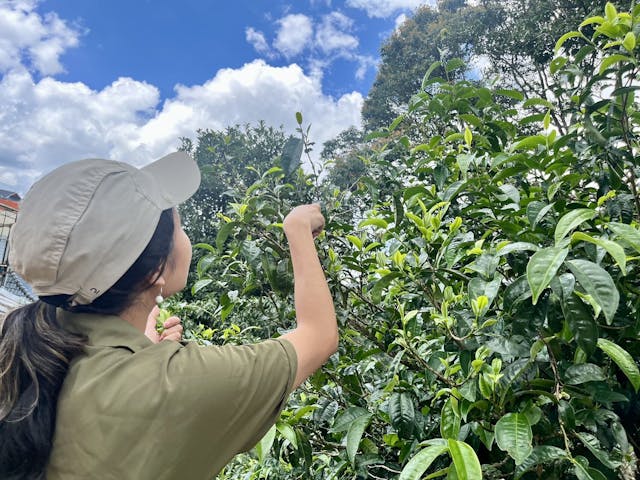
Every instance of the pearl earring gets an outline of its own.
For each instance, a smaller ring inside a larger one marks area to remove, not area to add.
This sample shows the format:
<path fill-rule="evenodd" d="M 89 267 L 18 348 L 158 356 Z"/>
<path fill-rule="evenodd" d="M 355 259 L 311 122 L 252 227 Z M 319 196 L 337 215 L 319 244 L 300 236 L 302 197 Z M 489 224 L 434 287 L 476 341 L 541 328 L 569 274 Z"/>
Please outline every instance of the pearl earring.
<path fill-rule="evenodd" d="M 159 306 L 164 300 L 164 299 L 162 295 L 162 286 L 159 295 L 155 297 L 155 301 Z"/>

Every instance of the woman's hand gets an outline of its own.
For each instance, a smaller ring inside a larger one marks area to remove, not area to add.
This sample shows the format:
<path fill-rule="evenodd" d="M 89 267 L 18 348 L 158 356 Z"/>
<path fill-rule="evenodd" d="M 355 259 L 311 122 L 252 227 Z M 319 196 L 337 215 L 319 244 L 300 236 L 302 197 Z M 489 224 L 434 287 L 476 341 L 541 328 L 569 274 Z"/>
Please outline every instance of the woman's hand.
<path fill-rule="evenodd" d="M 167 340 L 180 341 L 182 338 L 183 327 L 182 327 L 180 318 L 173 316 L 169 317 L 164 323 L 164 330 L 161 335 L 157 333 L 156 326 L 157 318 L 160 312 L 159 306 L 154 306 L 154 307 L 148 316 L 144 334 L 154 343 L 158 343 L 161 341 Z"/>
<path fill-rule="evenodd" d="M 310 204 L 306 205 L 300 205 L 291 210 L 285 218 L 283 222 L 283 228 L 287 236 L 295 232 L 306 232 L 310 231 L 314 237 L 320 234 L 323 229 L 325 224 L 325 220 L 321 212 L 320 205 L 318 204 Z"/>

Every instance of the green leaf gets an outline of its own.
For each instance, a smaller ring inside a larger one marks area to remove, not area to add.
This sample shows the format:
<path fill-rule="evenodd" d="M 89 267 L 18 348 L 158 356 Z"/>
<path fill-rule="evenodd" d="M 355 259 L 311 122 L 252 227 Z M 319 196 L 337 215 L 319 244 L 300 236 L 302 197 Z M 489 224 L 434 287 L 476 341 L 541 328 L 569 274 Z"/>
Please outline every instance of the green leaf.
<path fill-rule="evenodd" d="M 300 164 L 301 158 L 303 151 L 304 144 L 302 139 L 291 136 L 284 145 L 281 157 L 281 166 L 287 175 L 291 175 L 296 171 Z"/>
<path fill-rule="evenodd" d="M 611 240 L 591 237 L 591 236 L 581 232 L 577 232 L 572 235 L 571 239 L 572 243 L 575 241 L 584 241 L 592 243 L 599 246 L 608 252 L 619 267 L 624 276 L 626 273 L 626 256 L 623 247 Z"/>
<path fill-rule="evenodd" d="M 339 415 L 336 419 L 331 429 L 331 432 L 338 433 L 338 432 L 347 431 L 352 423 L 360 417 L 370 415 L 370 412 L 360 407 L 350 407 Z"/>
<path fill-rule="evenodd" d="M 351 424 L 347 432 L 347 443 L 346 448 L 348 457 L 352 465 L 355 466 L 355 457 L 363 435 L 366 428 L 372 416 L 369 412 L 368 414 L 357 417 Z"/>
<path fill-rule="evenodd" d="M 383 290 L 389 286 L 393 280 L 402 276 L 401 272 L 391 272 L 386 275 L 376 282 L 371 290 L 371 296 L 373 301 L 377 304 L 381 302 Z"/>
<path fill-rule="evenodd" d="M 363 227 L 372 225 L 382 229 L 386 229 L 388 227 L 388 223 L 384 220 L 379 218 L 370 218 L 364 220 L 358 224 L 358 228 L 363 228 Z"/>
<path fill-rule="evenodd" d="M 583 222 L 590 220 L 597 214 L 593 209 L 575 209 L 566 214 L 558 221 L 555 232 L 554 238 L 556 245 L 572 230 Z"/>
<path fill-rule="evenodd" d="M 497 250 L 496 255 L 501 256 L 514 252 L 518 251 L 538 251 L 539 247 L 534 244 L 526 242 L 514 242 L 508 244 Z"/>
<path fill-rule="evenodd" d="M 414 404 L 410 394 L 405 392 L 400 393 L 395 393 L 390 396 L 388 406 L 391 425 L 397 430 L 401 437 L 406 438 L 410 438 L 415 428 L 416 422 Z"/>
<path fill-rule="evenodd" d="M 564 261 L 568 253 L 568 249 L 564 248 L 549 247 L 538 251 L 531 257 L 527 265 L 527 280 L 530 286 L 532 294 L 532 301 L 535 306 L 540 295 L 544 291 L 551 281 Z"/>
<path fill-rule="evenodd" d="M 519 480 L 522 476 L 525 473 L 529 470 L 538 465 L 543 464 L 562 459 L 567 459 L 567 455 L 565 451 L 557 447 L 549 445 L 535 446 L 530 455 L 519 465 L 515 468 L 515 480 Z"/>
<path fill-rule="evenodd" d="M 521 150 L 522 149 L 527 150 L 534 149 L 542 145 L 546 146 L 547 140 L 546 136 L 542 135 L 537 135 L 533 136 L 530 136 L 523 139 L 514 144 L 511 151 Z"/>
<path fill-rule="evenodd" d="M 448 73 L 465 66 L 465 62 L 462 59 L 458 58 L 454 58 L 450 60 L 446 63 L 445 70 Z"/>
<path fill-rule="evenodd" d="M 520 465 L 529 456 L 532 451 L 532 439 L 533 437 L 531 427 L 526 415 L 517 413 L 510 413 L 503 416 L 495 425 L 495 437 L 496 443 L 500 449 L 507 452 L 515 461 L 516 465 Z"/>
<path fill-rule="evenodd" d="M 434 70 L 442 65 L 440 61 L 434 61 L 430 66 L 425 74 L 423 78 L 422 85 L 422 89 L 423 91 L 426 87 L 429 79 Z"/>
<path fill-rule="evenodd" d="M 197 248 L 206 250 L 210 252 L 215 253 L 215 249 L 210 244 L 204 243 L 198 243 L 194 245 L 193 244 L 193 248 Z"/>
<path fill-rule="evenodd" d="M 586 38 L 581 32 L 577 31 L 572 31 L 567 33 L 566 33 L 559 38 L 555 45 L 554 50 L 557 53 L 566 41 L 571 38 L 580 37 L 584 39 Z"/>
<path fill-rule="evenodd" d="M 608 340 L 600 338 L 597 343 L 597 346 L 615 362 L 623 373 L 626 375 L 637 393 L 640 388 L 640 370 L 631 355 L 624 349 L 618 345 Z"/>
<path fill-rule="evenodd" d="M 441 413 L 440 423 L 441 423 L 440 427 L 442 438 L 449 439 L 457 439 L 460 431 L 461 418 L 454 407 L 454 402 L 457 402 L 456 398 L 450 397 L 443 406 Z"/>
<path fill-rule="evenodd" d="M 610 453 L 603 450 L 598 438 L 593 434 L 585 432 L 574 432 L 575 434 L 580 440 L 599 461 L 608 468 L 612 470 L 616 470 L 621 466 L 621 462 L 611 458 Z"/>
<path fill-rule="evenodd" d="M 273 443 L 275 439 L 276 431 L 276 427 L 274 424 L 258 443 L 255 447 L 255 450 L 259 461 L 263 465 L 272 447 Z"/>
<path fill-rule="evenodd" d="M 628 32 L 625 36 L 622 44 L 623 44 L 624 48 L 629 52 L 631 52 L 635 49 L 636 43 L 636 37 L 634 33 L 632 32 Z"/>
<path fill-rule="evenodd" d="M 216 236 L 216 247 L 218 252 L 222 252 L 226 241 L 232 231 L 237 224 L 236 222 L 229 222 L 222 225 L 219 230 Z"/>
<path fill-rule="evenodd" d="M 471 131 L 468 127 L 465 127 L 464 136 L 465 143 L 470 147 L 472 143 L 473 135 Z"/>
<path fill-rule="evenodd" d="M 634 60 L 630 57 L 625 55 L 619 54 L 615 54 L 604 58 L 601 64 L 599 71 L 599 75 L 602 75 L 608 68 L 617 63 L 623 62 L 628 63 L 626 62 L 635 64 Z"/>
<path fill-rule="evenodd" d="M 593 315 L 586 305 L 577 295 L 571 293 L 564 297 L 561 304 L 564 317 L 568 322 L 570 329 L 574 334 L 574 337 L 579 346 L 588 354 L 592 354 L 595 350 L 598 337 L 598 326 Z"/>
<path fill-rule="evenodd" d="M 640 253 L 640 231 L 632 226 L 627 224 L 614 222 L 608 222 L 607 227 L 615 233 L 615 235 L 623 240 L 631 246 L 635 250 Z"/>
<path fill-rule="evenodd" d="M 295 115 L 296 121 L 298 125 L 302 125 L 303 121 L 303 117 L 301 112 L 296 112 Z"/>
<path fill-rule="evenodd" d="M 349 241 L 351 243 L 359 250 L 361 250 L 363 245 L 362 241 L 359 237 L 352 235 L 347 235 L 346 237 Z"/>
<path fill-rule="evenodd" d="M 567 385 L 579 385 L 583 383 L 594 381 L 602 381 L 606 380 L 606 376 L 600 367 L 596 365 L 588 363 L 584 363 L 580 364 L 575 364 L 570 366 L 566 371 L 564 375 L 564 380 Z"/>
<path fill-rule="evenodd" d="M 208 278 L 206 279 L 202 279 L 195 282 L 191 289 L 192 294 L 194 295 L 199 291 L 207 286 L 213 282 L 213 279 Z"/>
<path fill-rule="evenodd" d="M 284 422 L 278 421 L 276 424 L 276 428 L 283 438 L 289 441 L 292 446 L 297 449 L 298 448 L 297 437 L 295 432 L 291 425 Z"/>
<path fill-rule="evenodd" d="M 591 296 L 596 303 L 601 307 L 607 322 L 610 325 L 617 310 L 619 302 L 619 293 L 609 273 L 601 267 L 587 260 L 576 259 L 565 262 L 587 294 Z"/>
<path fill-rule="evenodd" d="M 605 15 L 607 20 L 611 22 L 615 21 L 615 20 L 617 16 L 617 11 L 615 7 L 611 2 L 607 2 L 605 6 Z"/>
<path fill-rule="evenodd" d="M 478 480 L 482 478 L 482 472 L 481 465 L 473 448 L 464 442 L 450 439 L 448 440 L 449 452 L 451 456 L 457 473 L 458 479 L 463 480 Z"/>
<path fill-rule="evenodd" d="M 424 472 L 426 471 L 436 458 L 448 450 L 448 444 L 443 442 L 428 446 L 420 451 L 412 457 L 402 470 L 399 476 L 399 480 L 420 480 Z"/>

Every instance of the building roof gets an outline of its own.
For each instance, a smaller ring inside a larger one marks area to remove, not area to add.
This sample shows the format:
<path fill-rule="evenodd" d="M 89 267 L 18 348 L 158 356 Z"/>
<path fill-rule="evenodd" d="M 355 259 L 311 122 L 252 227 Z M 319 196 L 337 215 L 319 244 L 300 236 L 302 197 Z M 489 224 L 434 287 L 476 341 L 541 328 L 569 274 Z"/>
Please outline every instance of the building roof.
<path fill-rule="evenodd" d="M 0 198 L 0 210 L 6 210 L 7 208 L 16 211 L 18 211 L 19 207 L 19 203 L 16 201 L 8 199 L 2 198 Z"/>
<path fill-rule="evenodd" d="M 20 202 L 21 198 L 19 194 L 10 190 L 0 189 L 0 199 L 4 199 L 11 200 L 16 202 Z"/>

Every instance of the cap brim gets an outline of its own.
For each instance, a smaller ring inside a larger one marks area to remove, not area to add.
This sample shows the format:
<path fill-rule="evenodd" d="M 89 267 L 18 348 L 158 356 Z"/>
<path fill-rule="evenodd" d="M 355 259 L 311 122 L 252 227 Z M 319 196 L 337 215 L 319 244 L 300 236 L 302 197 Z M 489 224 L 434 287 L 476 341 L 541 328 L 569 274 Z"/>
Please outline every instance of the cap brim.
<path fill-rule="evenodd" d="M 190 198 L 197 190 L 200 184 L 201 176 L 197 163 L 185 152 L 179 151 L 167 155 L 142 168 L 141 170 L 148 173 L 155 179 L 162 191 L 161 195 L 168 203 L 165 207 L 174 207 Z"/>

